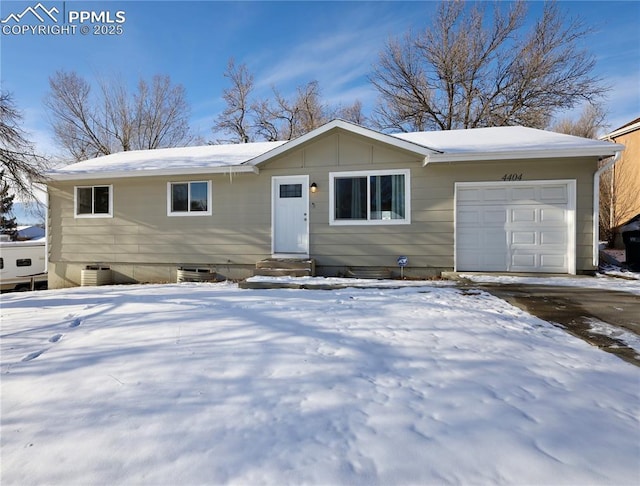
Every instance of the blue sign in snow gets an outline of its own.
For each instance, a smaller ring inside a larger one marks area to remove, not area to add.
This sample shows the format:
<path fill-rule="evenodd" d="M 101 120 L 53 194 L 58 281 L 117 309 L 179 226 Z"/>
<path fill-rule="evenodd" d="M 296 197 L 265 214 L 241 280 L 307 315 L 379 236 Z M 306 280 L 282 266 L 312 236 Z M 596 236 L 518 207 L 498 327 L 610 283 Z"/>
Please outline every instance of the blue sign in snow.
<path fill-rule="evenodd" d="M 399 258 L 398 256 L 397 262 L 400 267 L 405 267 L 408 263 L 408 258 L 405 256 L 400 256 Z"/>

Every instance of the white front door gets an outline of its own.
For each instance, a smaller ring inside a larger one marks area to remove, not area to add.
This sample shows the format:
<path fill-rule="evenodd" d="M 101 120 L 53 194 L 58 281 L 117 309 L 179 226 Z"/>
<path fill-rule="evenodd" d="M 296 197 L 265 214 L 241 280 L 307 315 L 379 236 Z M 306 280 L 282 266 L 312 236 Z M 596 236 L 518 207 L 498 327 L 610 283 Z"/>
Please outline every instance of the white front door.
<path fill-rule="evenodd" d="M 308 198 L 308 176 L 278 176 L 272 178 L 272 243 L 274 255 L 307 257 L 309 250 Z"/>

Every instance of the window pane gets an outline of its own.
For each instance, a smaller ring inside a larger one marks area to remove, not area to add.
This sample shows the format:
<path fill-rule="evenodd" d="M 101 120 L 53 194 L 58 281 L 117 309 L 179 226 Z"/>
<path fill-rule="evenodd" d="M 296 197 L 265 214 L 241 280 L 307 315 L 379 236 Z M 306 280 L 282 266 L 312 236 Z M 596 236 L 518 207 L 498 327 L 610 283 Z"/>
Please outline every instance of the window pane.
<path fill-rule="evenodd" d="M 302 198 L 302 184 L 281 184 L 279 187 L 280 194 L 280 198 Z"/>
<path fill-rule="evenodd" d="M 188 211 L 188 183 L 181 183 L 179 184 L 171 184 L 171 195 L 172 199 L 171 204 L 171 212 L 184 212 Z"/>
<path fill-rule="evenodd" d="M 335 205 L 335 219 L 363 220 L 367 219 L 367 177 L 351 177 L 349 178 L 334 178 Z"/>
<path fill-rule="evenodd" d="M 208 211 L 207 202 L 208 198 L 207 193 L 208 184 L 205 182 L 195 182 L 190 184 L 191 191 L 190 210 L 193 211 Z"/>
<path fill-rule="evenodd" d="M 23 267 L 32 266 L 32 260 L 30 259 L 20 259 L 16 260 L 16 266 L 19 267 Z"/>
<path fill-rule="evenodd" d="M 370 178 L 371 182 L 371 219 L 381 220 L 390 219 L 405 219 L 405 198 L 404 175 L 387 175 L 383 176 L 373 176 Z"/>
<path fill-rule="evenodd" d="M 92 206 L 93 192 L 93 188 L 89 187 L 84 188 L 77 188 L 77 214 L 92 214 Z"/>
<path fill-rule="evenodd" d="M 95 200 L 94 211 L 95 214 L 109 214 L 109 186 L 100 186 L 98 187 L 94 187 L 94 196 Z"/>

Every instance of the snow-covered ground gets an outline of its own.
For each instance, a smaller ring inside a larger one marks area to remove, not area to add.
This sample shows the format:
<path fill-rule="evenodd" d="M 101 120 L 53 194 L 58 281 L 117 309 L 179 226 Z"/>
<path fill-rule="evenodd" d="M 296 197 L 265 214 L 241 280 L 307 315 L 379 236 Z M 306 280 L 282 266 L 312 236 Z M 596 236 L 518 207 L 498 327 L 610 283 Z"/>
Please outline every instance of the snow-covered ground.
<path fill-rule="evenodd" d="M 150 485 L 257 484 L 638 484 L 640 480 L 640 369 L 596 348 L 484 292 L 428 284 L 398 289 L 290 290 L 244 290 L 227 283 L 86 288 L 2 295 L 1 360 L 1 485 L 146 484 Z"/>
<path fill-rule="evenodd" d="M 632 280 L 640 280 L 640 272 L 635 272 L 628 269 L 623 269 L 617 265 L 613 265 L 601 264 L 600 272 L 604 275 L 609 276 L 622 278 Z"/>
<path fill-rule="evenodd" d="M 573 277 L 569 276 L 545 277 L 505 275 L 469 274 L 461 273 L 460 277 L 479 283 L 517 284 L 526 285 L 537 285 L 590 288 L 592 289 L 613 290 L 631 293 L 640 295 L 640 275 L 632 272 L 624 272 L 627 278 L 620 278 L 615 275 L 606 275 L 599 273 L 596 277 L 578 276 Z"/>
<path fill-rule="evenodd" d="M 588 318 L 587 321 L 590 325 L 590 329 L 592 333 L 604 335 L 618 340 L 636 351 L 640 356 L 640 336 L 634 333 L 619 327 L 611 325 L 594 318 Z"/>

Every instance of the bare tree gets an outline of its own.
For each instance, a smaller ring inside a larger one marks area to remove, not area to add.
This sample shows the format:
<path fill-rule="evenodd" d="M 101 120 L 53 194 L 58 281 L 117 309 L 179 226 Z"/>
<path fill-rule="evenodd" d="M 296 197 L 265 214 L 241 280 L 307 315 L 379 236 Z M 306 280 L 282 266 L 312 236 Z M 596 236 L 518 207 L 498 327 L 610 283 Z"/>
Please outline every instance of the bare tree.
<path fill-rule="evenodd" d="M 232 57 L 228 62 L 224 76 L 230 81 L 230 86 L 222 91 L 226 107 L 216 119 L 213 128 L 214 132 L 223 132 L 231 136 L 227 139 L 217 141 L 222 142 L 244 143 L 259 140 L 275 141 L 280 140 L 289 140 L 300 136 L 318 127 L 334 118 L 341 118 L 363 125 L 366 119 L 362 112 L 362 103 L 357 100 L 351 105 L 345 107 L 339 106 L 335 108 L 328 105 L 322 99 L 319 83 L 314 80 L 298 87 L 294 95 L 287 97 L 280 92 L 276 86 L 272 87 L 272 96 L 260 99 L 252 98 L 254 90 L 254 77 L 245 64 L 237 65 Z"/>
<path fill-rule="evenodd" d="M 47 162 L 45 158 L 35 154 L 33 146 L 21 126 L 22 116 L 16 107 L 11 94 L 1 90 L 0 95 L 0 161 L 2 165 L 0 171 L 2 175 L 3 185 L 5 184 L 15 193 L 26 199 L 35 199 L 33 183 L 44 181 Z"/>
<path fill-rule="evenodd" d="M 133 132 L 136 136 L 136 148 L 149 149 L 180 146 L 189 144 L 193 138 L 190 133 L 188 118 L 190 113 L 190 108 L 186 100 L 186 93 L 183 85 L 172 85 L 169 76 L 154 75 L 150 85 L 145 81 L 141 79 L 138 84 L 138 91 L 134 95 L 136 128 Z"/>
<path fill-rule="evenodd" d="M 441 3 L 432 24 L 419 34 L 407 33 L 403 38 L 390 40 L 381 53 L 370 79 L 381 96 L 374 112 L 374 124 L 380 129 L 413 130 L 469 128 L 487 126 L 521 125 L 545 128 L 554 112 L 570 108 L 583 101 L 595 102 L 606 90 L 592 73 L 595 62 L 594 57 L 578 45 L 591 32 L 578 20 L 566 20 L 555 3 L 546 3 L 542 15 L 528 31 L 523 32 L 526 10 L 526 2 L 518 1 L 508 7 L 496 2 L 491 20 L 485 16 L 486 4 L 477 2 L 468 9 L 463 1 Z"/>
<path fill-rule="evenodd" d="M 292 129 L 292 138 L 298 137 L 328 122 L 328 111 L 327 107 L 322 101 L 318 82 L 314 80 L 303 86 L 298 87 L 297 94 L 294 105 L 298 114 L 298 121 Z"/>
<path fill-rule="evenodd" d="M 345 120 L 361 126 L 367 125 L 368 121 L 367 117 L 363 113 L 362 108 L 362 103 L 357 99 L 353 104 L 345 106 L 339 106 L 334 112 L 330 118 L 337 118 Z"/>
<path fill-rule="evenodd" d="M 254 140 L 251 131 L 251 105 L 250 96 L 254 87 L 254 77 L 248 70 L 246 64 L 236 65 L 232 57 L 228 62 L 226 71 L 224 76 L 230 80 L 231 86 L 223 91 L 223 98 L 226 103 L 226 108 L 217 118 L 213 128 L 216 131 L 222 131 L 231 135 L 231 139 L 224 141 L 236 143 L 247 143 Z"/>
<path fill-rule="evenodd" d="M 259 136 L 269 141 L 294 139 L 316 128 L 329 121 L 327 108 L 321 101 L 319 85 L 317 81 L 313 81 L 297 88 L 295 97 L 288 99 L 279 93 L 276 88 L 272 89 L 275 97 L 271 100 L 267 99 L 256 102 L 251 107 L 255 115 L 254 122 L 256 131 Z"/>
<path fill-rule="evenodd" d="M 577 121 L 566 117 L 557 121 L 551 125 L 550 130 L 557 132 L 587 138 L 597 138 L 600 132 L 605 126 L 605 122 L 606 114 L 603 108 L 599 105 L 588 104 L 583 110 Z"/>
<path fill-rule="evenodd" d="M 122 80 L 100 81 L 97 95 L 92 96 L 92 87 L 86 80 L 74 72 L 59 71 L 49 78 L 50 92 L 45 103 L 50 112 L 55 136 L 60 145 L 77 161 L 121 151 L 179 146 L 189 144 L 192 139 L 188 123 L 189 109 L 184 88 L 180 85 L 172 85 L 170 77 L 155 75 L 149 83 L 141 78 L 134 94 L 130 94 Z"/>

